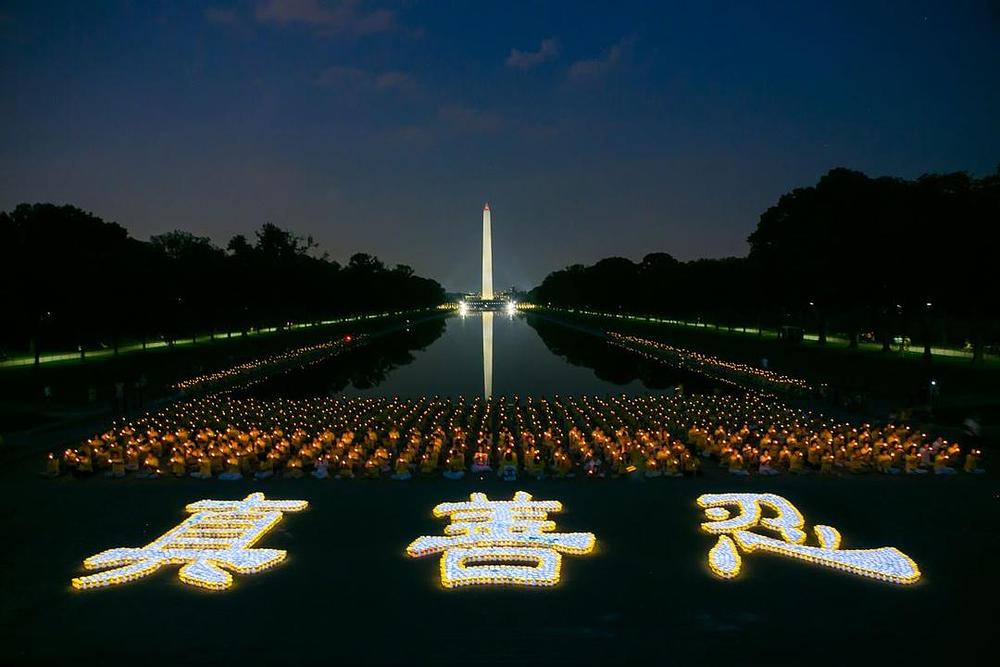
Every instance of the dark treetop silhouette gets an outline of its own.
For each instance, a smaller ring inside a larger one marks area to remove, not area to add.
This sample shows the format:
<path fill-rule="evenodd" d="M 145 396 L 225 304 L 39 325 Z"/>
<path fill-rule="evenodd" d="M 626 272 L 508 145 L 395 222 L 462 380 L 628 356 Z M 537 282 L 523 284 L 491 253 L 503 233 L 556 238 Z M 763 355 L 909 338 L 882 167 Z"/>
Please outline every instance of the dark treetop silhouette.
<path fill-rule="evenodd" d="M 208 239 L 177 230 L 144 242 L 131 238 L 125 228 L 69 205 L 24 204 L 0 215 L 0 298 L 4 305 L 4 326 L 0 332 L 0 351 L 15 352 L 41 346 L 51 349 L 100 345 L 116 347 L 123 338 L 173 340 L 217 330 L 242 330 L 318 320 L 338 315 L 435 306 L 443 301 L 444 291 L 437 282 L 414 275 L 408 266 L 385 267 L 375 256 L 356 253 L 345 267 L 316 253 L 312 239 L 302 239 L 269 223 L 260 228 L 252 242 L 242 235 L 234 237 L 223 251 Z"/>
<path fill-rule="evenodd" d="M 638 264 L 621 257 L 606 258 L 589 267 L 575 265 L 550 274 L 530 295 L 536 303 L 617 312 L 656 314 L 735 325 L 794 325 L 817 330 L 822 342 L 831 328 L 849 335 L 853 346 L 862 332 L 875 333 L 886 348 L 895 336 L 911 336 L 923 342 L 968 342 L 979 360 L 986 346 L 1000 338 L 1000 301 L 996 265 L 1000 244 L 1000 173 L 977 179 L 962 173 L 924 176 L 914 181 L 883 177 L 873 179 L 853 170 L 833 169 L 814 186 L 793 190 L 761 215 L 757 228 L 749 237 L 750 251 L 746 258 L 706 259 L 682 263 L 665 253 L 647 254 Z"/>

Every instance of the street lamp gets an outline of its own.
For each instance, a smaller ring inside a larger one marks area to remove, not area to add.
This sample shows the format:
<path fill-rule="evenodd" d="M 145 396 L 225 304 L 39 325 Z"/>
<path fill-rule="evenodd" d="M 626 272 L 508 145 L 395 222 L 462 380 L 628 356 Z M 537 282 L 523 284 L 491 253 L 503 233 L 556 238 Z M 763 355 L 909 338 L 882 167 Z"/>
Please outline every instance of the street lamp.
<path fill-rule="evenodd" d="M 930 327 L 931 309 L 933 305 L 931 301 L 927 301 L 925 304 L 924 319 L 924 344 L 923 355 L 925 359 L 929 361 L 932 355 L 930 340 Z"/>

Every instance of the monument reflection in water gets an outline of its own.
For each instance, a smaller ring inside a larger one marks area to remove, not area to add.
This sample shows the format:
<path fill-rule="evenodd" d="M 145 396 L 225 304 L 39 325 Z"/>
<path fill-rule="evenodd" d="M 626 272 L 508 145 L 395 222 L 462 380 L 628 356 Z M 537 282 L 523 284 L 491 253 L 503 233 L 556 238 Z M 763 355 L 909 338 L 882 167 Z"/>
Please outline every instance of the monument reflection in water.
<path fill-rule="evenodd" d="M 482 337 L 483 387 L 483 395 L 486 400 L 491 399 L 493 392 L 493 380 L 494 318 L 495 312 L 491 310 L 483 310 L 479 311 L 482 320 Z M 503 311 L 512 321 L 516 311 L 516 304 L 508 301 Z M 459 314 L 464 320 L 469 314 L 469 310 L 464 303 L 459 308 Z"/>
<path fill-rule="evenodd" d="M 482 231 L 483 235 L 482 256 L 482 281 L 479 295 L 469 295 L 459 305 L 459 314 L 464 318 L 472 310 L 482 313 L 483 376 L 483 394 L 485 399 L 491 399 L 493 391 L 493 340 L 494 312 L 501 309 L 512 318 L 517 305 L 506 295 L 495 293 L 493 289 L 491 212 L 487 202 L 482 210 Z"/>
<path fill-rule="evenodd" d="M 484 398 L 488 400 L 492 397 L 493 385 L 493 317 L 494 313 L 491 311 L 486 311 L 482 313 L 482 333 L 483 357 Z"/>

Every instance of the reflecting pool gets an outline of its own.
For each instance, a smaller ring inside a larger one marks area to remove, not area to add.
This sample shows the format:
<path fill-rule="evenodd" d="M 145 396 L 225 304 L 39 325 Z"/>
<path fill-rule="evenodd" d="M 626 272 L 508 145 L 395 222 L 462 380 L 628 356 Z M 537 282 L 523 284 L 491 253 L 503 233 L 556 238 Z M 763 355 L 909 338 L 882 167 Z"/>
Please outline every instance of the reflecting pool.
<path fill-rule="evenodd" d="M 537 314 L 475 313 L 444 315 L 413 323 L 397 331 L 373 337 L 369 343 L 345 355 L 309 367 L 277 375 L 248 389 L 245 393 L 260 397 L 303 397 L 327 394 L 423 396 L 489 396 L 632 393 L 674 391 L 679 384 L 689 391 L 711 391 L 720 388 L 700 377 L 672 370 L 606 344 L 597 332 L 582 331 Z"/>

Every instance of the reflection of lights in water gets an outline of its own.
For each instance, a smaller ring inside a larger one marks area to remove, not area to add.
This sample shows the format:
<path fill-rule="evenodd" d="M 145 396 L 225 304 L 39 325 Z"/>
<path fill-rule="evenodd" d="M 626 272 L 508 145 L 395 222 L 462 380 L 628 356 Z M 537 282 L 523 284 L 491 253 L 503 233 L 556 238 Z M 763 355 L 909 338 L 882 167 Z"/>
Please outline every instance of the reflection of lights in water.
<path fill-rule="evenodd" d="M 516 306 L 517 306 L 516 302 L 511 301 L 506 304 L 505 310 L 507 315 L 513 316 L 516 310 Z"/>
<path fill-rule="evenodd" d="M 490 399 L 492 395 L 493 379 L 493 312 L 486 311 L 482 313 L 483 362 L 484 390 L 484 399 Z"/>
<path fill-rule="evenodd" d="M 460 316 L 464 317 L 468 315 L 468 305 L 463 301 L 459 303 L 458 309 Z"/>

